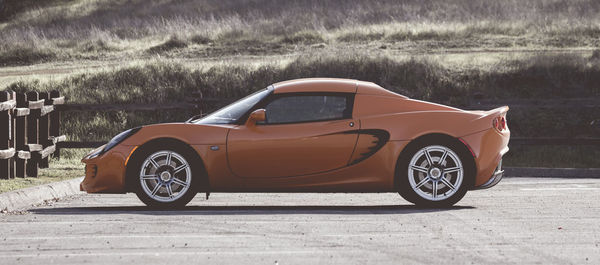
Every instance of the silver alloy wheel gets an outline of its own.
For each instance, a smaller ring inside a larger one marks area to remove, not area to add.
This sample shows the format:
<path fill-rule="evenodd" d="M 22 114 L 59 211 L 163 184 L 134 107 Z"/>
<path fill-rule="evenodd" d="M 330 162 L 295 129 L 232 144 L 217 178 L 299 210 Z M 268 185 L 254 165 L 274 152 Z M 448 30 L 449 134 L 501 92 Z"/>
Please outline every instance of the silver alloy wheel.
<path fill-rule="evenodd" d="M 409 182 L 413 190 L 420 196 L 425 199 L 432 201 L 439 201 L 447 199 L 456 193 L 461 186 L 464 176 L 464 170 L 459 156 L 448 147 L 436 145 L 427 146 L 417 151 L 410 161 L 408 171 Z"/>
<path fill-rule="evenodd" d="M 145 193 L 151 198 L 160 202 L 172 202 L 183 196 L 189 188 L 191 183 L 191 171 L 190 166 L 184 158 L 176 152 L 163 150 L 154 153 L 146 158 L 142 165 L 139 176 L 141 186 Z"/>

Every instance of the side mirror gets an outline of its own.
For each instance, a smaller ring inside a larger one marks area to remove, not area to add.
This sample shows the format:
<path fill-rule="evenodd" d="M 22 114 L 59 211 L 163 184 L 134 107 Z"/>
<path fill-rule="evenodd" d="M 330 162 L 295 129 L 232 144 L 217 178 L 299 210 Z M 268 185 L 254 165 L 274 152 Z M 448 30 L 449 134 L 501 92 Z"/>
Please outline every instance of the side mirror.
<path fill-rule="evenodd" d="M 266 110 L 264 109 L 257 109 L 250 114 L 248 119 L 246 123 L 246 126 L 249 127 L 255 126 L 257 122 L 264 121 L 266 120 Z"/>

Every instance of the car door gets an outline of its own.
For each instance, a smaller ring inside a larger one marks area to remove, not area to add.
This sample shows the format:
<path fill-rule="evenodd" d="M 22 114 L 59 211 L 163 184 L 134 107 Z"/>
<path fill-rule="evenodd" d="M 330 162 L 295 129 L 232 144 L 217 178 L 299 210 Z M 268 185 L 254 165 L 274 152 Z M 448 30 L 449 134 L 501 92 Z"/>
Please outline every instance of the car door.
<path fill-rule="evenodd" d="M 360 123 L 352 118 L 352 111 L 354 94 L 348 93 L 285 93 L 272 95 L 266 102 L 257 108 L 264 108 L 266 113 L 266 120 L 253 126 L 242 125 L 230 131 L 227 140 L 227 151 L 229 166 L 235 175 L 246 178 L 268 178 L 300 176 L 318 173 L 333 170 L 347 166 L 352 155 L 357 138 L 357 134 L 348 132 L 357 130 Z"/>

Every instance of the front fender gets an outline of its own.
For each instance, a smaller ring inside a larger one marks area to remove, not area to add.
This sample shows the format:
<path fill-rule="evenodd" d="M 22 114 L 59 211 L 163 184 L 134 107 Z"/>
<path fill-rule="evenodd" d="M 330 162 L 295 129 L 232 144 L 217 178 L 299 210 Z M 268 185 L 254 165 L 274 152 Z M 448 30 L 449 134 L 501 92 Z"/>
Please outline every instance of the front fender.
<path fill-rule="evenodd" d="M 202 125 L 190 123 L 166 123 L 162 124 L 159 124 L 144 126 L 136 133 L 122 142 L 121 145 L 138 146 L 155 139 L 164 138 L 172 138 L 181 141 L 190 145 L 208 145 L 212 144 L 217 145 L 223 145 L 226 143 L 227 133 L 230 128 L 235 125 Z"/>

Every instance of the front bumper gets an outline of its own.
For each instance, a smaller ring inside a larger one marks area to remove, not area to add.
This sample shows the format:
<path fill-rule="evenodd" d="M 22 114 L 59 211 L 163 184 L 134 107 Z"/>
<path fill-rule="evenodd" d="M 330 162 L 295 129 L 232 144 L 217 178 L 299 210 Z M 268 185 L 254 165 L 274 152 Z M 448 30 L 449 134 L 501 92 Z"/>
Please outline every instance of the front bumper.
<path fill-rule="evenodd" d="M 88 193 L 122 193 L 126 192 L 125 183 L 125 173 L 127 157 L 129 156 L 134 149 L 134 146 L 117 145 L 107 152 L 97 157 L 90 159 L 85 158 L 81 161 L 86 164 L 86 174 L 84 179 L 80 185 L 80 190 L 85 191 Z"/>

